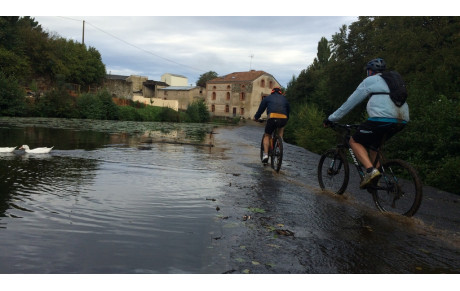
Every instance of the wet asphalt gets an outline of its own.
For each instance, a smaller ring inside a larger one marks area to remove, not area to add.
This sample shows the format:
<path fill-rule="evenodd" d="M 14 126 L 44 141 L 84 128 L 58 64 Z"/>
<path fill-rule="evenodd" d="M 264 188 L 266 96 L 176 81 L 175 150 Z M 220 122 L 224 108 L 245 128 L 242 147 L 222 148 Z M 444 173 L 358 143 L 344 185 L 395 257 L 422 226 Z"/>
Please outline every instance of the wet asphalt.
<path fill-rule="evenodd" d="M 244 126 L 217 128 L 214 135 L 215 146 L 213 150 L 223 161 L 220 169 L 225 186 L 215 198 L 217 229 L 212 235 L 211 261 L 206 272 L 232 274 L 440 274 L 460 274 L 460 196 L 425 186 L 422 204 L 415 216 L 410 218 L 380 213 L 374 205 L 371 195 L 359 189 L 356 178 L 352 175 L 345 195 L 340 196 L 320 191 L 317 179 L 317 164 L 320 156 L 297 146 L 285 143 L 283 164 L 279 173 L 260 163 L 259 149 L 264 125 L 248 121 Z"/>

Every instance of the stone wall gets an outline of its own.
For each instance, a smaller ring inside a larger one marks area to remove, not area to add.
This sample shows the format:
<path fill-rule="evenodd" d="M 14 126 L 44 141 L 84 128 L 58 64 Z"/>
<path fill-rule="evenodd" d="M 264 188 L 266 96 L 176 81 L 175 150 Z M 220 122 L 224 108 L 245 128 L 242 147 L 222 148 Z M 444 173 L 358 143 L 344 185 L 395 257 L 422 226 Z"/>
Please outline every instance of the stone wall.
<path fill-rule="evenodd" d="M 179 104 L 178 100 L 166 100 L 159 98 L 148 98 L 140 96 L 134 96 L 132 101 L 138 101 L 141 103 L 148 105 L 156 106 L 161 107 L 168 107 L 177 111 L 179 110 Z"/>
<path fill-rule="evenodd" d="M 113 97 L 117 97 L 121 98 L 132 99 L 133 96 L 132 83 L 125 80 L 118 80 L 106 79 L 104 82 L 103 87 L 107 89 L 107 90 L 112 96 Z"/>

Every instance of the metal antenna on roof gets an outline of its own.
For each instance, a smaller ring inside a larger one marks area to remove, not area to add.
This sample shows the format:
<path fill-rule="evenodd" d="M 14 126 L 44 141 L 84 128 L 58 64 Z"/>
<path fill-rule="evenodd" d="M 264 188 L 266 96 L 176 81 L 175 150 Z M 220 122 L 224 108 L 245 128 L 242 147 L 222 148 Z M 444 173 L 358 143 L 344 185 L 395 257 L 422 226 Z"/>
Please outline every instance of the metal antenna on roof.
<path fill-rule="evenodd" d="M 249 71 L 250 70 L 251 70 L 252 63 L 252 59 L 254 56 L 252 53 L 249 57 L 251 58 L 250 65 Z"/>

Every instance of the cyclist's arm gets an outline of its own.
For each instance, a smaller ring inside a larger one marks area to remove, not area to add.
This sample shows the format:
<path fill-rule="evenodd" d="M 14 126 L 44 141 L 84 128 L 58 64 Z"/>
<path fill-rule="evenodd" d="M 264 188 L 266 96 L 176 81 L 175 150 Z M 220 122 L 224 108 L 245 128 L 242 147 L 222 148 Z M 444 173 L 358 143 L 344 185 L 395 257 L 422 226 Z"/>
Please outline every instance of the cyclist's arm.
<path fill-rule="evenodd" d="M 366 85 L 366 80 L 368 79 L 365 79 L 358 87 L 349 97 L 344 104 L 328 117 L 329 121 L 335 122 L 341 119 L 355 107 L 369 96 L 370 92 L 370 91 Z"/>
<path fill-rule="evenodd" d="M 261 117 L 262 113 L 266 110 L 267 106 L 267 101 L 266 101 L 267 99 L 266 98 L 262 100 L 259 106 L 258 110 L 254 116 L 254 119 L 257 120 Z"/>

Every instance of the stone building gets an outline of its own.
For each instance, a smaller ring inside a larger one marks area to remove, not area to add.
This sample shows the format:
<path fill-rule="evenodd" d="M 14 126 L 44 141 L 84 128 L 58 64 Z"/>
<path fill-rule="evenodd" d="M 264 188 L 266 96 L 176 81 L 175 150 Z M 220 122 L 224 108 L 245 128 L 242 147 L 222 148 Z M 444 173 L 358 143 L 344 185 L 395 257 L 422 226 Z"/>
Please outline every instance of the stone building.
<path fill-rule="evenodd" d="M 206 103 L 212 116 L 233 117 L 239 116 L 243 118 L 251 119 L 256 112 L 262 99 L 271 94 L 271 89 L 280 85 L 276 79 L 271 74 L 261 71 L 252 70 L 245 72 L 236 72 L 220 77 L 211 80 L 206 83 Z M 265 113 L 261 117 L 266 117 Z"/>
<path fill-rule="evenodd" d="M 189 104 L 196 100 L 204 100 L 206 95 L 205 88 L 197 86 L 168 86 L 170 87 L 158 88 L 158 98 L 165 100 L 178 100 L 178 110 L 186 110 Z"/>
<path fill-rule="evenodd" d="M 109 91 L 113 97 L 117 97 L 127 99 L 136 99 L 133 97 L 155 98 L 157 94 L 157 88 L 163 88 L 169 86 L 166 83 L 149 80 L 147 77 L 133 75 L 129 76 L 115 75 L 107 75 L 103 85 L 103 87 Z"/>

